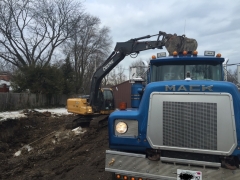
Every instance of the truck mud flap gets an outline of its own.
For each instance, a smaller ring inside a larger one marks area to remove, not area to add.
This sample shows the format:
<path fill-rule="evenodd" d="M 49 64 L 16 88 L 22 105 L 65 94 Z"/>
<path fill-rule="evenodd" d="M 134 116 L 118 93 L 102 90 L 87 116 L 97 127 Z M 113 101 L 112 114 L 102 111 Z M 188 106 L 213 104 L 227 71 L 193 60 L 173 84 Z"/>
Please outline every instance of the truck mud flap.
<path fill-rule="evenodd" d="M 196 165 L 179 164 L 178 162 L 174 163 L 165 162 L 157 161 L 152 161 L 146 158 L 146 156 L 142 154 L 128 153 L 117 151 L 107 150 L 106 152 L 105 167 L 105 171 L 112 172 L 117 174 L 138 177 L 145 179 L 147 178 L 153 180 L 172 180 L 181 179 L 177 173 L 180 170 L 185 170 L 183 172 L 192 172 L 196 171 L 202 173 L 202 179 L 205 180 L 239 180 L 240 174 L 240 169 L 232 170 L 227 169 L 219 167 L 196 166 Z M 196 177 L 191 179 L 200 179 Z"/>

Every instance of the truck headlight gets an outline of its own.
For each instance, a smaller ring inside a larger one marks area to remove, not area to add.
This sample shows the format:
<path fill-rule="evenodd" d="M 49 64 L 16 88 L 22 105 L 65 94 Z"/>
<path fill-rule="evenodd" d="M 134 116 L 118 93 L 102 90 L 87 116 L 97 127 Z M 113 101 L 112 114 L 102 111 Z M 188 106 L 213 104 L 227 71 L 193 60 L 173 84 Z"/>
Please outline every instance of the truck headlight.
<path fill-rule="evenodd" d="M 121 134 L 123 134 L 127 132 L 128 127 L 126 123 L 124 122 L 118 122 L 116 125 L 116 131 Z"/>

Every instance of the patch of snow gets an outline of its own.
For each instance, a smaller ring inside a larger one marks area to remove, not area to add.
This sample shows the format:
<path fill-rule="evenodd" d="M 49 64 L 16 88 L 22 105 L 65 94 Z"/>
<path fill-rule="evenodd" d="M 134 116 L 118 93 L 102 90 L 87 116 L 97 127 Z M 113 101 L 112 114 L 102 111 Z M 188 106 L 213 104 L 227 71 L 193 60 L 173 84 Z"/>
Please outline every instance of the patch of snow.
<path fill-rule="evenodd" d="M 61 115 L 68 115 L 72 113 L 68 113 L 67 109 L 65 108 L 56 108 L 54 109 L 33 109 L 39 112 L 46 112 L 46 111 L 50 112 L 54 114 Z"/>
<path fill-rule="evenodd" d="M 56 140 L 54 138 L 52 141 L 53 144 L 56 144 Z"/>
<path fill-rule="evenodd" d="M 25 145 L 25 146 L 22 147 L 26 149 L 27 149 L 28 152 L 34 149 L 29 145 Z"/>
<path fill-rule="evenodd" d="M 20 111 L 14 111 L 8 112 L 9 111 L 5 112 L 1 112 L 0 115 L 0 121 L 2 121 L 8 119 L 15 119 L 23 117 L 27 117 Z"/>
<path fill-rule="evenodd" d="M 80 126 L 72 130 L 75 134 L 75 135 L 84 134 L 86 131 L 87 130 L 83 130 Z"/>
<path fill-rule="evenodd" d="M 22 150 L 26 149 L 28 152 L 34 149 L 29 145 L 25 145 L 13 155 L 16 156 L 14 157 L 20 156 L 22 152 Z"/>
<path fill-rule="evenodd" d="M 22 117 L 26 117 L 27 116 L 23 114 L 23 110 L 20 110 L 20 111 L 0 112 L 0 121 L 3 121 L 9 119 L 17 119 Z M 68 113 L 67 109 L 65 108 L 56 108 L 52 109 L 33 109 L 39 112 L 45 112 L 47 111 L 53 113 L 51 114 L 60 115 L 58 116 L 63 115 L 69 115 L 72 113 Z"/>
<path fill-rule="evenodd" d="M 10 82 L 9 81 L 1 80 L 0 81 L 0 85 L 3 84 L 7 84 L 5 85 L 10 86 Z"/>
<path fill-rule="evenodd" d="M 59 142 L 63 140 L 64 139 L 69 139 L 71 135 L 69 130 L 67 131 L 59 131 L 54 134 L 54 142 L 52 141 L 55 145 L 56 142 Z"/>
<path fill-rule="evenodd" d="M 12 90 L 11 85 L 12 84 L 8 81 L 2 80 L 0 80 L 0 85 L 5 84 L 8 86 L 10 91 Z"/>
<path fill-rule="evenodd" d="M 16 157 L 21 155 L 21 150 L 17 151 L 14 155 Z"/>

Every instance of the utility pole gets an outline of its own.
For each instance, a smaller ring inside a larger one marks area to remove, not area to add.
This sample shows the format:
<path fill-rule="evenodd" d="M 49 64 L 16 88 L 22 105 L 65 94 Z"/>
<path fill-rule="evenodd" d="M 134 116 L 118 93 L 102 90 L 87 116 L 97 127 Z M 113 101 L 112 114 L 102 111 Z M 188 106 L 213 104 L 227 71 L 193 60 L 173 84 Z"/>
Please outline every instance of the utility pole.
<path fill-rule="evenodd" d="M 223 64 L 224 70 L 224 81 L 227 81 L 228 79 L 228 73 L 227 68 L 227 64 L 229 60 L 228 58 L 225 58 L 225 60 Z"/>
<path fill-rule="evenodd" d="M 240 65 L 237 65 L 237 76 L 238 84 L 240 84 Z"/>

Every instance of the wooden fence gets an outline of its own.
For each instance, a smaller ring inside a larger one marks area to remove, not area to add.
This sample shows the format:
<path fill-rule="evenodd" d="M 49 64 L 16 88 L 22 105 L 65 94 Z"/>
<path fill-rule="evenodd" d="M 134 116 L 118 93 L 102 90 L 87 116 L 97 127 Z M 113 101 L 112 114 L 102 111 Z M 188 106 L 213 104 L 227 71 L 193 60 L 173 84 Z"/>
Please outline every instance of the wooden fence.
<path fill-rule="evenodd" d="M 55 95 L 50 99 L 48 98 L 44 95 L 40 94 L 20 93 L 13 93 L 9 92 L 7 93 L 0 93 L 0 111 L 4 111 L 15 110 L 30 108 L 36 108 L 54 106 L 66 106 L 67 98 L 68 98 L 67 95 Z"/>

